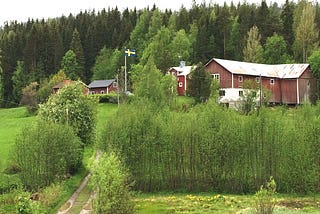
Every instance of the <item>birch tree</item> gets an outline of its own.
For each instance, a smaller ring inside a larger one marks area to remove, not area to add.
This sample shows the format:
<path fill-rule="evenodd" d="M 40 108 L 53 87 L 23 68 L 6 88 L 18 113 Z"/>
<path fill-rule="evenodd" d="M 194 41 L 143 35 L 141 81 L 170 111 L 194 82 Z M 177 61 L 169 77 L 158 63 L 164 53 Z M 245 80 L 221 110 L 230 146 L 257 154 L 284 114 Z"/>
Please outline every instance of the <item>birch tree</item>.
<path fill-rule="evenodd" d="M 257 63 L 262 61 L 263 47 L 262 49 L 261 42 L 261 34 L 260 36 L 259 30 L 257 26 L 253 26 L 248 33 L 248 37 L 246 46 L 243 51 L 244 59 L 244 61 L 249 62 Z"/>
<path fill-rule="evenodd" d="M 300 21 L 295 34 L 295 42 L 296 56 L 299 56 L 300 60 L 302 59 L 303 62 L 306 62 L 308 57 L 312 52 L 314 50 L 318 47 L 318 43 L 317 41 L 319 32 L 316 28 L 315 18 L 316 12 L 314 7 L 309 3 L 307 4 L 306 4 L 302 12 Z"/>

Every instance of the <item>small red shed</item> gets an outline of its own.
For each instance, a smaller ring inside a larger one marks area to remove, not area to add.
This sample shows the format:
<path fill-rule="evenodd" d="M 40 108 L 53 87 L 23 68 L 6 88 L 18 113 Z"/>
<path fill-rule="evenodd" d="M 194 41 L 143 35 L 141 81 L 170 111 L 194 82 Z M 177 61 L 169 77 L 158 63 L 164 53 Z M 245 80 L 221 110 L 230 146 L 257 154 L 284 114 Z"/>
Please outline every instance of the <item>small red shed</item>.
<path fill-rule="evenodd" d="M 90 95 L 91 94 L 108 94 L 113 91 L 116 91 L 118 87 L 118 85 L 115 79 L 111 79 L 107 80 L 96 80 L 92 81 L 88 86 Z"/>

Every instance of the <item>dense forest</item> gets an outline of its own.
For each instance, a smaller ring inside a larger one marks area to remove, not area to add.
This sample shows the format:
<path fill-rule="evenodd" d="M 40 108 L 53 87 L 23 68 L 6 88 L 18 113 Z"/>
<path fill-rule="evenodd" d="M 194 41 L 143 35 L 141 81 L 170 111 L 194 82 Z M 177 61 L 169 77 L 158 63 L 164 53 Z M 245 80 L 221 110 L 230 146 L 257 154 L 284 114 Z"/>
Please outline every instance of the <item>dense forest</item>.
<path fill-rule="evenodd" d="M 284 5 L 273 4 L 269 5 L 263 0 L 260 4 L 240 3 L 236 5 L 232 3 L 223 5 L 213 4 L 194 4 L 188 9 L 182 6 L 179 11 L 159 10 L 155 5 L 151 8 L 139 9 L 127 9 L 120 11 L 116 8 L 110 8 L 99 11 L 83 11 L 76 15 L 63 16 L 58 18 L 45 20 L 30 20 L 25 23 L 12 22 L 6 23 L 0 30 L 1 68 L 1 106 L 8 106 L 18 104 L 21 98 L 21 90 L 32 82 L 36 82 L 40 85 L 49 81 L 50 78 L 60 70 L 64 70 L 68 77 L 72 79 L 78 78 L 87 84 L 93 79 L 114 78 L 124 65 L 124 47 L 136 49 L 137 57 L 129 59 L 129 64 L 146 64 L 148 60 L 152 59 L 159 70 L 163 72 L 173 66 L 177 66 L 180 60 L 184 60 L 189 64 L 205 63 L 213 57 L 237 60 L 266 63 L 306 62 L 308 58 L 317 47 L 320 25 L 320 7 L 318 3 L 314 4 L 302 0 L 297 3 L 287 0 Z M 70 74 L 64 68 L 72 56 L 73 52 L 76 58 L 74 73 Z"/>

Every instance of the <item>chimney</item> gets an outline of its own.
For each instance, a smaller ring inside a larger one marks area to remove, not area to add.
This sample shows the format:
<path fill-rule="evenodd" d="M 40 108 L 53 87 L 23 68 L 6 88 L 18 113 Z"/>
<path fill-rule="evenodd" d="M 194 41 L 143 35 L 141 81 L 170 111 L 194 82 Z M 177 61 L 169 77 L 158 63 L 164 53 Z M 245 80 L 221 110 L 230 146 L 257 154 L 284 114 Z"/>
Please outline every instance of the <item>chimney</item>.
<path fill-rule="evenodd" d="M 180 68 L 186 67 L 185 66 L 185 61 L 180 61 Z"/>

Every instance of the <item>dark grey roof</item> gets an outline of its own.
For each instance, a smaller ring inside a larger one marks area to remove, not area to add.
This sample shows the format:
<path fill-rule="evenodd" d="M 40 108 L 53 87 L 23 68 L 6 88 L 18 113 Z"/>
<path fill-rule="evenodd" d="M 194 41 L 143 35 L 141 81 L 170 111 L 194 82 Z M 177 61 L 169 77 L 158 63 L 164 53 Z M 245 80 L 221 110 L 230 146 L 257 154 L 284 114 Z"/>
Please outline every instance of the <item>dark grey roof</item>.
<path fill-rule="evenodd" d="M 88 88 L 101 88 L 110 86 L 115 80 L 116 79 L 111 79 L 107 80 L 95 80 L 88 85 Z"/>

